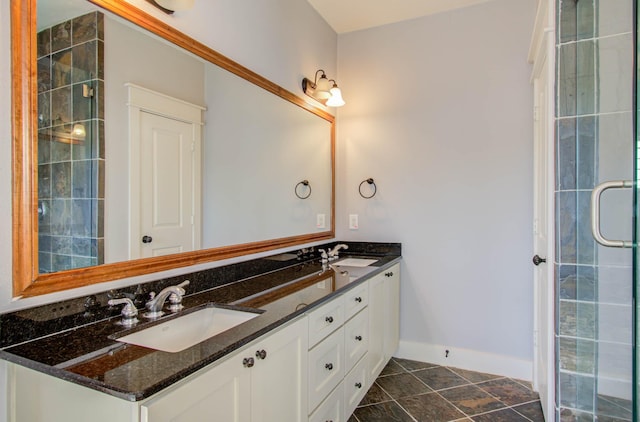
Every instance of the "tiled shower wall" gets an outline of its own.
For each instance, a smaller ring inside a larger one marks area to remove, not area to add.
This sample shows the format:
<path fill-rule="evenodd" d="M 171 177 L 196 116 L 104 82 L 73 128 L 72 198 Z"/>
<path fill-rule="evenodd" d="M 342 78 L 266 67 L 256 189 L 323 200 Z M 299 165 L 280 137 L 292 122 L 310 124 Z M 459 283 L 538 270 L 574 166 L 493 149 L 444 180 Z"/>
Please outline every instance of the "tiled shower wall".
<path fill-rule="evenodd" d="M 37 36 L 38 56 L 38 150 L 39 270 L 43 273 L 100 264 L 103 263 L 104 237 L 103 219 L 104 211 L 104 73 L 104 19 L 101 13 L 93 12 L 39 31 Z M 71 134 L 80 124 L 85 130 L 85 136 Z"/>
<path fill-rule="evenodd" d="M 631 179 L 633 175 L 632 96 L 633 79 L 632 0 L 557 0 L 557 35 L 556 168 L 556 385 L 557 421 L 631 421 L 632 327 L 632 250 L 602 247 L 593 240 L 590 227 L 590 198 L 593 188 L 604 181 Z M 601 227 L 605 236 L 612 239 L 631 240 L 632 226 L 632 190 L 622 191 L 608 191 L 602 197 Z"/>

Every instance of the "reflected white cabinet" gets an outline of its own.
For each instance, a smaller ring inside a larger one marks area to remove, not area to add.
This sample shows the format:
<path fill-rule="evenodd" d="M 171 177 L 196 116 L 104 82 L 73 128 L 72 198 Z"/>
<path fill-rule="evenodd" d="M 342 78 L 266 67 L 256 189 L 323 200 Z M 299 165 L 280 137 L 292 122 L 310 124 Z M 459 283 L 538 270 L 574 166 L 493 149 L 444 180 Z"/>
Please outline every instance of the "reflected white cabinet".
<path fill-rule="evenodd" d="M 384 272 L 377 275 L 369 280 L 369 348 L 368 352 L 369 368 L 369 379 L 374 381 L 397 349 L 399 341 L 399 297 L 400 265 L 396 264 Z"/>
<path fill-rule="evenodd" d="M 205 420 L 216 420 L 234 422 L 263 422 L 280 421 L 301 422 L 307 420 L 307 320 L 303 318 L 245 347 L 222 363 L 215 366 L 186 380 L 179 386 L 157 395 L 142 404 L 141 411 L 141 422 L 183 422 Z"/>

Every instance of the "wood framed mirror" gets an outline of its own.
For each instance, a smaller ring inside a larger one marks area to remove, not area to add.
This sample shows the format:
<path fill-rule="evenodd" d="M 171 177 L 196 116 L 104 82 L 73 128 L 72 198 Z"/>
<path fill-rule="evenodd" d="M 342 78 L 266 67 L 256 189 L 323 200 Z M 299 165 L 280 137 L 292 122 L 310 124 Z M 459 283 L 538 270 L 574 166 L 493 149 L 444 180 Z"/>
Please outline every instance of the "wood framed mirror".
<path fill-rule="evenodd" d="M 89 0 L 104 11 L 138 27 L 182 49 L 203 61 L 211 64 L 258 88 L 261 92 L 277 98 L 292 107 L 328 123 L 327 154 L 330 158 L 327 171 L 331 178 L 326 183 L 328 218 L 328 227 L 324 229 L 268 238 L 250 239 L 208 247 L 203 243 L 204 249 L 147 258 L 126 260 L 51 272 L 43 272 L 38 264 L 39 258 L 38 179 L 38 105 L 36 0 L 17 0 L 11 2 L 12 69 L 13 165 L 13 297 L 29 297 L 145 274 L 325 240 L 333 239 L 335 231 L 335 121 L 332 115 L 211 49 L 123 0 Z M 293 196 L 295 182 L 286 188 Z M 232 226 L 232 221 L 223 223 Z"/>

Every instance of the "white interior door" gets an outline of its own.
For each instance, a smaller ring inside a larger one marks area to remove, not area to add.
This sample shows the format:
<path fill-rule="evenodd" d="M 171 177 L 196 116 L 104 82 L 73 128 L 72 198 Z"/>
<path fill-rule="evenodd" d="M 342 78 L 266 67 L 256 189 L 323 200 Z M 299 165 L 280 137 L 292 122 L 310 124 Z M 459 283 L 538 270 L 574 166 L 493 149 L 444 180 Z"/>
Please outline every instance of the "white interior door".
<path fill-rule="evenodd" d="M 534 389 L 539 392 L 541 403 L 546 420 L 554 420 L 555 407 L 554 342 L 554 302 L 553 239 L 554 203 L 553 199 L 554 185 L 553 157 L 554 131 L 553 94 L 554 90 L 553 65 L 553 37 L 546 35 L 546 46 L 542 47 L 543 52 L 536 58 L 533 77 L 534 85 L 534 220 L 533 224 L 534 238 L 534 326 L 534 370 L 533 379 Z"/>
<path fill-rule="evenodd" d="M 143 111 L 140 115 L 140 229 L 141 233 L 140 246 L 140 257 L 158 256 L 194 250 L 195 246 L 194 225 L 194 159 L 193 155 L 194 141 L 192 124 Z"/>

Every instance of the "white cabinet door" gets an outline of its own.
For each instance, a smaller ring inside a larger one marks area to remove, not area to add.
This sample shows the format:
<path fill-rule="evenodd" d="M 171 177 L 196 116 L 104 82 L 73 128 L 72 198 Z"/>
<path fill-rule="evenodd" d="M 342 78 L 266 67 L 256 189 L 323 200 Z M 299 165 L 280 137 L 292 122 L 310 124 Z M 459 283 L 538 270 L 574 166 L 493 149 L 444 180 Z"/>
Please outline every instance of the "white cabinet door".
<path fill-rule="evenodd" d="M 369 366 L 369 379 L 375 380 L 386 364 L 384 350 L 385 313 L 384 309 L 386 304 L 385 291 L 385 282 L 386 277 L 382 274 L 379 274 L 369 280 L 369 349 L 367 354 Z"/>
<path fill-rule="evenodd" d="M 349 372 L 354 366 L 368 350 L 369 330 L 369 315 L 368 308 L 365 308 L 359 313 L 345 324 L 344 330 L 345 336 L 345 372 Z"/>
<path fill-rule="evenodd" d="M 166 393 L 161 393 L 156 397 L 144 403 L 141 407 L 141 422 L 178 422 L 211 421 L 249 422 L 251 418 L 250 411 L 250 395 L 251 369 L 243 367 L 241 355 L 235 355 L 224 362 L 195 377 L 181 386 Z"/>
<path fill-rule="evenodd" d="M 344 410 L 344 398 L 343 385 L 339 384 L 317 409 L 310 415 L 308 421 L 311 422 L 343 422 L 347 420 L 343 418 Z"/>
<path fill-rule="evenodd" d="M 385 312 L 384 350 L 384 355 L 387 361 L 394 355 L 397 350 L 399 343 L 399 334 L 400 330 L 399 317 L 400 275 L 400 265 L 396 264 L 388 270 L 384 272 L 385 279 L 385 297 L 386 301 Z"/>
<path fill-rule="evenodd" d="M 246 350 L 247 357 L 252 356 L 255 360 L 255 364 L 251 371 L 251 404 L 252 422 L 301 422 L 307 420 L 307 410 L 308 384 L 307 380 L 308 338 L 307 320 L 304 318 L 269 336 Z"/>
<path fill-rule="evenodd" d="M 366 359 L 362 359 L 346 376 L 344 379 L 344 392 L 345 398 L 344 400 L 345 412 L 343 420 L 347 421 L 365 395 L 368 390 L 369 385 L 374 381 L 367 378 L 368 367 Z"/>
<path fill-rule="evenodd" d="M 342 327 L 309 351 L 309 412 L 313 411 L 323 400 L 342 380 L 345 374 L 343 361 L 344 355 L 344 332 Z"/>
<path fill-rule="evenodd" d="M 220 364 L 188 379 L 180 386 L 164 393 L 160 393 L 141 405 L 141 422 L 191 422 L 195 421 L 254 422 L 301 422 L 307 420 L 307 319 L 303 318 L 245 347 Z"/>

